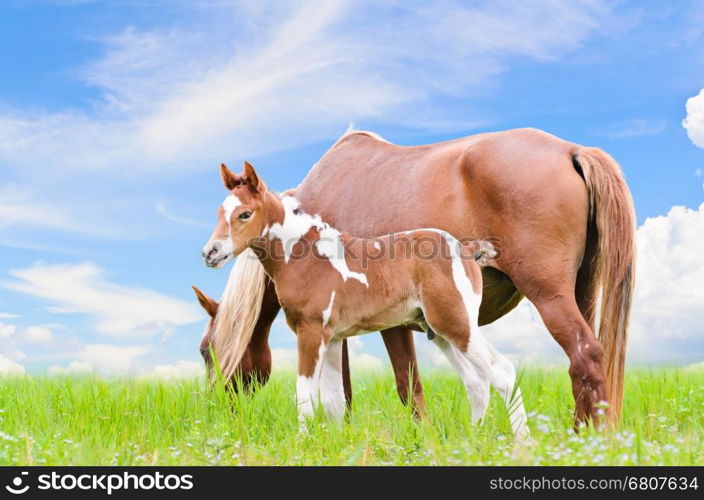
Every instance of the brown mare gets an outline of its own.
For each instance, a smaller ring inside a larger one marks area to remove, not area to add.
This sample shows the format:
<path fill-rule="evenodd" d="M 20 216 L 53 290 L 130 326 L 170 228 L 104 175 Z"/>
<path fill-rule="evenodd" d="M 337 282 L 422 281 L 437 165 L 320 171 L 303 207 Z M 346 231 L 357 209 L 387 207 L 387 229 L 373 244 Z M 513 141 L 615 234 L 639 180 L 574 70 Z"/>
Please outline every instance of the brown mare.
<path fill-rule="evenodd" d="M 297 335 L 298 357 L 297 402 L 300 422 L 313 415 L 319 399 L 327 415 L 341 421 L 346 408 L 342 374 L 342 341 L 347 337 L 398 326 L 416 326 L 429 333 L 463 379 L 473 407 L 473 421 L 483 420 L 489 401 L 489 384 L 493 385 L 503 397 L 509 411 L 514 433 L 523 437 L 527 432 L 527 420 L 512 364 L 486 341 L 477 325 L 482 289 L 481 270 L 476 260 L 484 256 L 444 231 L 432 229 L 415 230 L 372 238 L 358 238 L 339 231 L 318 217 L 301 211 L 297 200 L 289 195 L 281 198 L 270 192 L 251 166 L 245 162 L 243 175 L 234 174 L 221 165 L 223 181 L 230 194 L 223 204 L 224 217 L 229 227 L 233 257 L 251 248 L 273 283 L 288 324 Z M 246 345 L 231 355 L 237 364 L 246 351 Z"/>
<path fill-rule="evenodd" d="M 394 145 L 369 132 L 350 132 L 337 141 L 312 169 L 294 193 L 304 211 L 317 214 L 338 229 L 362 237 L 433 226 L 461 238 L 492 238 L 501 256 L 483 269 L 483 298 L 479 314 L 479 325 L 491 323 L 513 309 L 525 295 L 537 308 L 548 330 L 569 357 L 577 424 L 600 414 L 601 401 L 608 401 L 607 413 L 616 420 L 621 407 L 627 331 L 634 277 L 635 219 L 632 200 L 617 163 L 604 151 L 571 143 L 532 128 L 476 135 L 436 144 L 409 147 Z M 267 343 L 268 331 L 279 309 L 276 293 L 262 266 L 252 259 L 238 259 L 235 265 L 236 278 L 230 280 L 233 289 L 224 295 L 212 340 L 224 373 L 232 376 L 239 367 L 228 354 L 236 343 L 247 345 L 247 354 L 260 371 L 269 374 L 270 358 Z M 382 332 L 393 366 L 401 399 L 411 393 L 416 408 L 422 412 L 424 401 L 416 363 L 411 330 L 404 326 Z M 203 252 L 210 266 L 223 254 L 214 247 L 228 240 L 217 227 Z M 596 298 L 602 292 L 598 341 L 595 335 Z"/>

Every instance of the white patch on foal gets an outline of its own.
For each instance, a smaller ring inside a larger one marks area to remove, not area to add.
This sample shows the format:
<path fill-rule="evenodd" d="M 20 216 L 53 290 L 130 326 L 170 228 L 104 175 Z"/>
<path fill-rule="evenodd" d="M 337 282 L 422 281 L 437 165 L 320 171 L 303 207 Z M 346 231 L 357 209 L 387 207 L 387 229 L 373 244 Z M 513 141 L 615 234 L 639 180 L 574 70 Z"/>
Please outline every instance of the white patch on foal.
<path fill-rule="evenodd" d="M 332 265 L 341 275 L 345 282 L 349 279 L 355 279 L 366 286 L 369 287 L 367 277 L 364 273 L 354 272 L 350 270 L 346 261 L 344 247 L 341 237 L 341 233 L 337 230 L 327 225 L 319 231 L 320 238 L 316 243 L 316 250 L 323 256 L 327 257 Z"/>
<path fill-rule="evenodd" d="M 323 327 L 327 326 L 331 316 L 334 301 L 336 293 L 334 290 L 331 293 L 330 300 L 328 305 L 322 312 L 322 317 Z"/>
<path fill-rule="evenodd" d="M 269 229 L 269 235 L 281 239 L 284 249 L 284 261 L 288 262 L 294 245 L 312 228 L 316 228 L 319 233 L 319 239 L 316 243 L 316 249 L 323 256 L 329 259 L 330 263 L 341 275 L 344 281 L 351 278 L 355 279 L 368 286 L 367 276 L 362 273 L 351 271 L 347 264 L 340 232 L 321 220 L 319 215 L 312 216 L 304 212 L 295 213 L 299 203 L 294 197 L 286 196 L 281 199 L 284 209 L 284 218 L 283 223 L 275 223 Z"/>
<path fill-rule="evenodd" d="M 284 250 L 284 256 L 285 262 L 288 262 L 294 245 L 313 227 L 320 229 L 324 226 L 319 216 L 312 216 L 306 213 L 294 213 L 300 203 L 294 197 L 286 196 L 281 201 L 284 208 L 284 218 L 283 223 L 275 223 L 269 229 L 269 234 L 273 237 L 279 238 L 282 242 Z"/>

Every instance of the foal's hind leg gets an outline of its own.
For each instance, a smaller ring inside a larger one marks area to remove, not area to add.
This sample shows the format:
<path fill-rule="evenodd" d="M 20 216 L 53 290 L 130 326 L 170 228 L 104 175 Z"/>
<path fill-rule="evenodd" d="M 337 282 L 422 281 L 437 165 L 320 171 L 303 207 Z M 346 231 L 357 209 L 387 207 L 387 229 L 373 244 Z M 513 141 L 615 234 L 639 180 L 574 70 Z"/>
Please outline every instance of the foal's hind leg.
<path fill-rule="evenodd" d="M 496 350 L 486 339 L 477 327 L 472 333 L 469 345 L 464 355 L 476 368 L 479 373 L 488 378 L 492 385 L 502 397 L 507 409 L 513 432 L 518 437 L 526 437 L 529 433 L 527 425 L 527 417 L 523 403 L 521 391 L 516 385 L 516 374 L 512 362 Z"/>
<path fill-rule="evenodd" d="M 487 410 L 490 398 L 489 383 L 488 379 L 482 377 L 472 364 L 451 344 L 439 335 L 435 335 L 433 342 L 437 345 L 453 367 L 459 374 L 464 384 L 472 406 L 472 422 L 475 424 L 483 420 Z"/>

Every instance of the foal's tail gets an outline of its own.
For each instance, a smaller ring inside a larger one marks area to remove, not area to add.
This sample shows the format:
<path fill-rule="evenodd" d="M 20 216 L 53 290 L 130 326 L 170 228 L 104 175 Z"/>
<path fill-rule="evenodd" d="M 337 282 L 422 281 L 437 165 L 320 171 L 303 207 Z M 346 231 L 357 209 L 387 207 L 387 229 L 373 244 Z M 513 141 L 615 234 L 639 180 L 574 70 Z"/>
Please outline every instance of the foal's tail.
<path fill-rule="evenodd" d="M 234 374 L 247 348 L 260 314 L 262 302 L 266 286 L 267 276 L 261 263 L 251 250 L 247 249 L 238 256 L 231 272 L 218 309 L 213 336 L 213 347 L 224 380 L 229 380 Z"/>
<path fill-rule="evenodd" d="M 589 221 L 597 240 L 594 244 L 594 256 L 591 263 L 583 263 L 591 267 L 589 279 L 595 291 L 601 290 L 601 305 L 598 335 L 605 351 L 605 363 L 611 418 L 614 422 L 618 419 L 622 402 L 627 335 L 635 275 L 635 217 L 633 201 L 618 164 L 612 157 L 599 149 L 580 147 L 572 153 L 574 165 L 583 174 L 589 194 L 590 206 Z"/>

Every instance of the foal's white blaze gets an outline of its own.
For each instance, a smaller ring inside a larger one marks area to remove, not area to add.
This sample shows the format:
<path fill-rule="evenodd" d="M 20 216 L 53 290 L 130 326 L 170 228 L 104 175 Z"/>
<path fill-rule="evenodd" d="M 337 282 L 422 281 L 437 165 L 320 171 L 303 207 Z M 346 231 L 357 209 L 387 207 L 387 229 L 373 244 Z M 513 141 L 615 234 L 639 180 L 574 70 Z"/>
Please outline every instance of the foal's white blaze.
<path fill-rule="evenodd" d="M 289 196 L 285 196 L 281 201 L 284 208 L 284 218 L 283 223 L 275 223 L 269 229 L 269 234 L 273 237 L 279 238 L 283 244 L 285 262 L 288 262 L 294 245 L 313 227 L 322 228 L 323 224 L 319 216 L 312 216 L 306 213 L 302 213 L 296 214 L 295 211 L 300 203 L 293 197 Z"/>
<path fill-rule="evenodd" d="M 240 200 L 236 195 L 230 194 L 224 199 L 222 206 L 224 211 L 224 215 L 226 220 L 229 225 L 232 214 L 236 208 L 242 204 Z"/>
<path fill-rule="evenodd" d="M 323 256 L 327 257 L 332 265 L 341 275 L 344 282 L 348 279 L 355 279 L 366 286 L 369 287 L 367 276 L 363 273 L 351 271 L 348 266 L 345 255 L 344 246 L 341 237 L 341 232 L 331 227 L 327 226 L 319 230 L 320 239 L 316 243 L 316 250 Z"/>
<path fill-rule="evenodd" d="M 333 306 L 336 293 L 337 292 L 333 290 L 331 293 L 330 300 L 328 305 L 322 312 L 322 318 L 323 326 L 327 326 L 331 316 Z"/>

